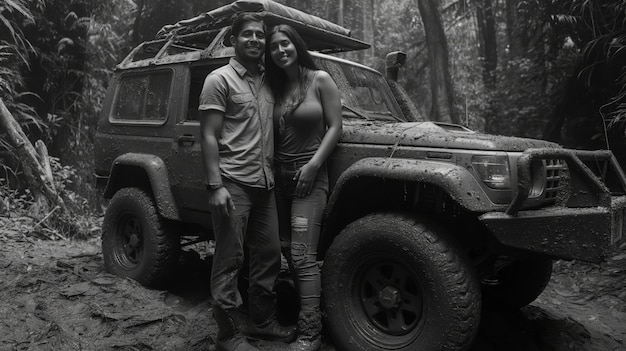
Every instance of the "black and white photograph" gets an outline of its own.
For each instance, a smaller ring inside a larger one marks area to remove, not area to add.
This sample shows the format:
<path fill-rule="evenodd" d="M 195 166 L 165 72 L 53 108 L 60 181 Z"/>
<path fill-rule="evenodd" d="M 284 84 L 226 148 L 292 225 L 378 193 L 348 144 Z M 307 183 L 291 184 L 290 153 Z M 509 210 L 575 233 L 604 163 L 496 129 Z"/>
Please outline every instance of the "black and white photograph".
<path fill-rule="evenodd" d="M 575 0 L 0 0 L 0 351 L 626 351 L 626 1 Z"/>

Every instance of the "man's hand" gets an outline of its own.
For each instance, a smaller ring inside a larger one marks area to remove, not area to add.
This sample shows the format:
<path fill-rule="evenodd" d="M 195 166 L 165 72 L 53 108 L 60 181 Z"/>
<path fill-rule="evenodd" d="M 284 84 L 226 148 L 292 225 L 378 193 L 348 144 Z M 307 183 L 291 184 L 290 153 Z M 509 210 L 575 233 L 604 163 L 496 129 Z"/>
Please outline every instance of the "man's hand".
<path fill-rule="evenodd" d="M 230 216 L 230 213 L 235 210 L 235 207 L 230 194 L 226 188 L 222 187 L 215 190 L 209 191 L 209 202 L 210 212 L 221 213 L 221 215 Z"/>

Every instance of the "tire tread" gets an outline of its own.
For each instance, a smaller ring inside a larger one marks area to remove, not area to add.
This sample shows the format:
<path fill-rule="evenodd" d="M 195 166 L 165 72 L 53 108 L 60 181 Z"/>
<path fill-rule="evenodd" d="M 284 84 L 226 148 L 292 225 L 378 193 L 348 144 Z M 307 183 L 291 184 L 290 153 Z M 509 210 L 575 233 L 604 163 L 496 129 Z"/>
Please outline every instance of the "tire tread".
<path fill-rule="evenodd" d="M 116 192 L 112 199 L 107 212 L 112 207 L 122 206 L 128 203 L 138 205 L 146 223 L 150 223 L 152 232 L 144 234 L 143 240 L 151 243 L 151 252 L 144 252 L 146 262 L 139 264 L 144 267 L 138 272 L 133 272 L 128 275 L 145 286 L 158 287 L 164 285 L 170 278 L 178 260 L 179 248 L 179 242 L 171 233 L 168 222 L 159 213 L 155 203 L 151 196 L 143 190 L 138 188 L 123 188 Z M 105 241 L 113 239 L 106 236 L 114 235 L 113 231 L 115 227 L 105 212 L 105 220 L 103 224 L 102 243 L 105 250 Z M 108 262 L 105 254 L 105 265 L 110 273 L 126 276 L 125 272 L 115 266 L 115 262 Z"/>
<path fill-rule="evenodd" d="M 437 259 L 435 263 L 437 269 L 441 270 L 449 280 L 442 284 L 456 296 L 454 303 L 454 322 L 449 323 L 450 327 L 446 332 L 446 336 L 441 346 L 441 350 L 466 350 L 475 337 L 480 319 L 481 302 L 479 285 L 473 274 L 473 270 L 459 248 L 455 246 L 454 241 L 440 224 L 428 218 L 395 213 L 375 213 L 361 218 L 348 225 L 335 240 L 326 255 L 328 263 L 323 264 L 326 271 L 322 273 L 323 283 L 326 279 L 329 269 L 342 260 L 345 260 L 343 251 L 349 251 L 351 247 L 358 245 L 357 241 L 362 241 L 361 244 L 374 242 L 378 239 L 373 235 L 354 236 L 356 232 L 370 228 L 376 228 L 391 226 L 405 230 L 411 229 L 412 236 L 401 240 L 410 240 L 417 245 L 427 245 Z M 354 340 L 341 341 L 347 350 L 358 350 L 363 349 L 363 345 Z M 340 293 L 346 283 L 342 282 L 329 294 Z M 337 303 L 330 301 L 324 304 L 334 309 Z M 347 331 L 343 330 L 332 333 L 339 336 Z M 322 284 L 326 292 L 330 283 L 326 282 Z M 392 350 L 412 350 L 411 346 L 407 348 L 397 348 Z M 378 349 L 371 346 L 368 350 Z"/>

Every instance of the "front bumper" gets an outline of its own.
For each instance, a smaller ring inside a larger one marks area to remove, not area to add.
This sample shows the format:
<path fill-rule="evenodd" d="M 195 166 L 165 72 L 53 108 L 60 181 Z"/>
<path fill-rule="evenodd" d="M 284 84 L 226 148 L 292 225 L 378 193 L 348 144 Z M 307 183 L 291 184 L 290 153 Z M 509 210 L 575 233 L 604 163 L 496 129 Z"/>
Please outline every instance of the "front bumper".
<path fill-rule="evenodd" d="M 626 196 L 612 198 L 611 207 L 573 208 L 556 207 L 547 209 L 520 211 L 514 216 L 501 212 L 486 213 L 478 218 L 489 229 L 497 240 L 503 245 L 564 259 L 575 259 L 597 263 L 602 261 L 611 247 L 616 243 L 624 239 L 625 224 Z"/>
<path fill-rule="evenodd" d="M 514 198 L 505 212 L 490 212 L 479 217 L 480 221 L 491 231 L 495 238 L 504 245 L 549 255 L 558 258 L 575 259 L 593 262 L 601 262 L 612 245 L 623 239 L 625 230 L 626 188 L 626 176 L 610 151 L 578 151 L 562 149 L 528 149 L 519 158 L 517 164 L 518 183 Z M 527 209 L 524 204 L 528 198 L 532 182 L 531 163 L 547 159 L 554 159 L 566 161 L 568 169 L 568 175 L 564 180 L 563 190 L 557 204 L 539 209 Z"/>

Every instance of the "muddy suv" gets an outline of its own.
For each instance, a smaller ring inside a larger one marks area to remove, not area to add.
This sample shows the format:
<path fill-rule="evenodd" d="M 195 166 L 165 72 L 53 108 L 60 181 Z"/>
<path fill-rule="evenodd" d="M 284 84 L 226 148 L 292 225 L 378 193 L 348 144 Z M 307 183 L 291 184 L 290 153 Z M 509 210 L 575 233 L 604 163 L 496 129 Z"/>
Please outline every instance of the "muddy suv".
<path fill-rule="evenodd" d="M 240 11 L 260 11 L 268 23 L 290 23 L 304 36 L 319 65 L 331 74 L 342 92 L 344 132 L 328 163 L 331 189 L 324 219 L 318 258 L 323 266 L 323 304 L 328 328 L 339 350 L 464 350 L 476 335 L 482 307 L 518 308 L 532 302 L 549 282 L 553 259 L 576 259 L 600 263 L 609 247 L 623 236 L 626 177 L 609 151 L 573 151 L 545 141 L 486 135 L 458 125 L 419 121 L 413 105 L 394 79 L 405 57 L 401 52 L 388 55 L 386 77 L 367 67 L 327 54 L 367 48 L 367 44 L 351 37 L 347 29 L 287 7 L 266 1 L 238 1 L 188 21 L 164 28 L 156 39 L 137 46 L 117 67 L 108 92 L 97 133 L 95 149 L 97 181 L 109 202 L 104 219 L 102 245 L 106 270 L 148 285 L 161 285 L 173 273 L 182 246 L 213 238 L 201 157 L 197 103 L 205 76 L 226 63 L 234 53 L 227 40 L 233 15 Z"/>

